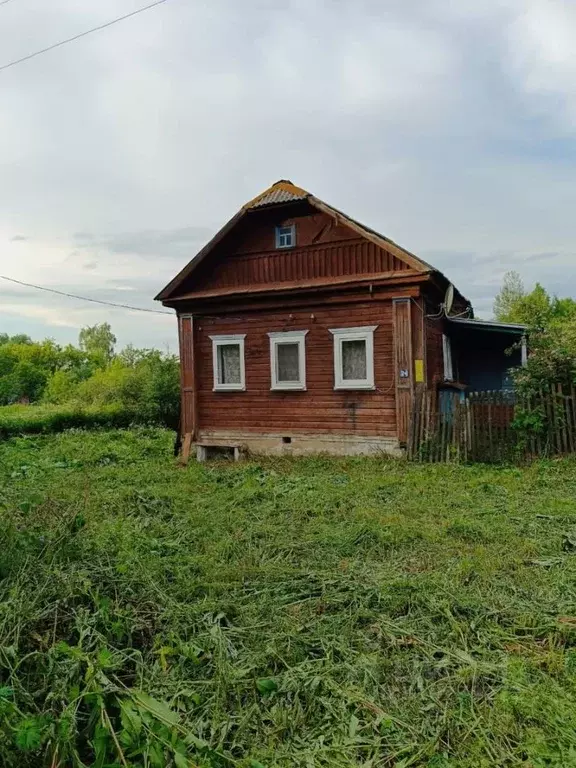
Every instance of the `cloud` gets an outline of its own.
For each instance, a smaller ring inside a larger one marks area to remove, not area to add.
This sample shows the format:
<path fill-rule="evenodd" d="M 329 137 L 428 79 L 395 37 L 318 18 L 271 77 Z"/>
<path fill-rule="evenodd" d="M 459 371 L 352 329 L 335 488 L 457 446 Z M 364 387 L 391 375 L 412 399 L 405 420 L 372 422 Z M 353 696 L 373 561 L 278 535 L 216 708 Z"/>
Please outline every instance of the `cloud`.
<path fill-rule="evenodd" d="M 574 265 L 576 173 L 575 100 L 574 96 L 576 11 L 567 3 L 556 0 L 461 0 L 455 4 L 439 0 L 356 0 L 255 0 L 247 5 L 229 0 L 199 0 L 193 3 L 170 3 L 1 73 L 3 105 L 0 138 L 3 161 L 0 209 L 3 272 L 20 279 L 89 296 L 111 296 L 154 308 L 153 297 L 237 209 L 275 180 L 287 177 L 435 264 L 487 315 L 504 271 L 517 268 L 529 283 L 539 281 L 565 293 L 576 294 Z M 170 317 L 129 314 L 40 293 L 1 294 L 0 324 L 13 326 L 19 320 L 35 333 L 70 339 L 81 325 L 111 318 L 120 342 L 175 344 L 176 327 Z M 6 61 L 119 16 L 115 0 L 83 5 L 67 0 L 29 0 L 2 8 L 0 49 Z M 123 13 L 137 9 L 140 0 L 122 0 Z"/>
<path fill-rule="evenodd" d="M 95 235 L 76 237 L 77 246 L 90 251 L 105 251 L 118 254 L 136 254 L 143 257 L 151 257 L 158 258 L 168 254 L 172 256 L 177 252 L 185 257 L 191 258 L 214 233 L 209 227 L 191 226 L 170 230 L 144 230 L 132 232 L 123 232 L 99 236 Z"/>
<path fill-rule="evenodd" d="M 528 0 L 510 30 L 510 58 L 515 74 L 519 81 L 526 97 L 526 104 L 534 111 L 554 123 L 566 122 L 571 130 L 576 116 L 576 98 L 573 85 L 576 74 L 576 52 L 574 48 L 574 39 L 576 35 L 576 8 L 569 4 L 558 0 Z"/>

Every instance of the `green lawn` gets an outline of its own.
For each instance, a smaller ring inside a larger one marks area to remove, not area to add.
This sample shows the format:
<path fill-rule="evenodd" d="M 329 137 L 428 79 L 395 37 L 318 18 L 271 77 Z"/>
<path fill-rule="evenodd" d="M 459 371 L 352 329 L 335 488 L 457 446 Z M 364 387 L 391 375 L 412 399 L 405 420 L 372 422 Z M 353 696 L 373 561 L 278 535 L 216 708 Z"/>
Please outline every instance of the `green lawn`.
<path fill-rule="evenodd" d="M 177 467 L 171 457 L 172 433 L 145 429 L 128 432 L 70 432 L 55 436 L 17 438 L 0 444 L 0 760 L 6 768 L 89 766 L 211 767 L 414 766 L 473 768 L 485 766 L 576 766 L 576 462 L 559 460 L 521 469 L 411 465 L 379 459 L 283 459 Z"/>

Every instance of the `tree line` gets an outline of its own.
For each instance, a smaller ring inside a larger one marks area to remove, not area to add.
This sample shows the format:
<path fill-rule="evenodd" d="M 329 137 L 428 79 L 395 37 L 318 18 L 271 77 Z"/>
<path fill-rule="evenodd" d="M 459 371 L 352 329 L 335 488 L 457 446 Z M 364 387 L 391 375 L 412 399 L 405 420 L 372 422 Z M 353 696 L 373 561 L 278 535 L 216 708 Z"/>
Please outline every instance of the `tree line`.
<path fill-rule="evenodd" d="M 116 352 L 117 340 L 108 322 L 83 328 L 80 332 L 77 345 L 60 345 L 51 339 L 38 342 L 23 334 L 12 335 L 0 334 L 0 406 L 21 403 L 76 404 L 84 406 L 109 405 L 113 403 L 137 411 L 142 418 L 174 428 L 178 421 L 179 397 L 179 366 L 177 356 L 154 349 L 139 349 L 130 345 Z"/>

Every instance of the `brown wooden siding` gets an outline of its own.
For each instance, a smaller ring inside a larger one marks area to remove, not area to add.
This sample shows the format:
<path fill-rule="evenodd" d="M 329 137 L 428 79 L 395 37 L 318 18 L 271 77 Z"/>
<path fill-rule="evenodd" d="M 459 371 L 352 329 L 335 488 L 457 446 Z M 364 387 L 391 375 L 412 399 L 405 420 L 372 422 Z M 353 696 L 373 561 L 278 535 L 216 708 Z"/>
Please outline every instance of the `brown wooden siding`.
<path fill-rule="evenodd" d="M 327 308 L 322 306 L 296 311 L 277 310 L 264 313 L 247 313 L 242 316 L 197 319 L 196 340 L 198 356 L 198 417 L 200 429 L 219 430 L 238 430 L 263 433 L 322 432 L 390 437 L 396 437 L 396 419 L 392 303 L 382 301 Z M 376 391 L 334 391 L 333 337 L 329 332 L 329 328 L 354 327 L 364 325 L 379 325 L 374 335 L 375 373 Z M 306 391 L 292 392 L 271 391 L 269 331 L 308 330 L 306 338 Z M 213 392 L 212 345 L 210 334 L 245 333 L 246 392 Z"/>
<path fill-rule="evenodd" d="M 268 214 L 264 215 L 259 225 L 249 229 L 250 220 L 232 236 L 223 241 L 207 267 L 201 267 L 186 289 L 198 291 L 239 286 L 254 286 L 346 276 L 409 272 L 410 268 L 405 262 L 371 242 L 360 237 L 344 226 L 336 226 L 329 215 L 317 214 L 281 220 L 281 224 L 296 224 L 297 247 L 283 250 L 275 248 L 275 219 Z"/>
<path fill-rule="evenodd" d="M 352 242 L 318 246 L 311 246 L 268 253 L 237 256 L 233 259 L 225 260 L 214 266 L 214 271 L 196 286 L 198 290 L 202 289 L 300 281 L 340 276 L 349 276 L 404 271 L 405 269 L 397 259 L 370 242 L 359 240 Z"/>
<path fill-rule="evenodd" d="M 443 334 L 444 322 L 442 318 L 435 318 L 427 317 L 425 321 L 426 337 L 427 370 L 428 386 L 433 386 L 443 381 L 444 377 L 443 342 Z M 431 314 L 429 307 L 428 309 L 429 314 Z"/>

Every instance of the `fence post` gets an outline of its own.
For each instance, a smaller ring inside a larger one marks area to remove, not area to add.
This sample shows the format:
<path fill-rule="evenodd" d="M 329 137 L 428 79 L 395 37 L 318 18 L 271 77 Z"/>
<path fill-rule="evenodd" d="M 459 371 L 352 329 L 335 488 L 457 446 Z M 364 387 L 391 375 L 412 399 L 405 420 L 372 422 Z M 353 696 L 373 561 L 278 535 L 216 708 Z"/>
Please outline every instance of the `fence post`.
<path fill-rule="evenodd" d="M 576 408 L 574 387 L 572 386 L 569 393 L 566 397 L 567 417 L 567 425 L 569 437 L 570 450 L 573 454 L 575 450 L 576 439 L 575 441 L 576 423 Z"/>
<path fill-rule="evenodd" d="M 408 451 L 408 457 L 413 458 L 417 449 L 417 439 L 421 413 L 422 390 L 418 388 L 414 394 L 409 428 Z"/>

